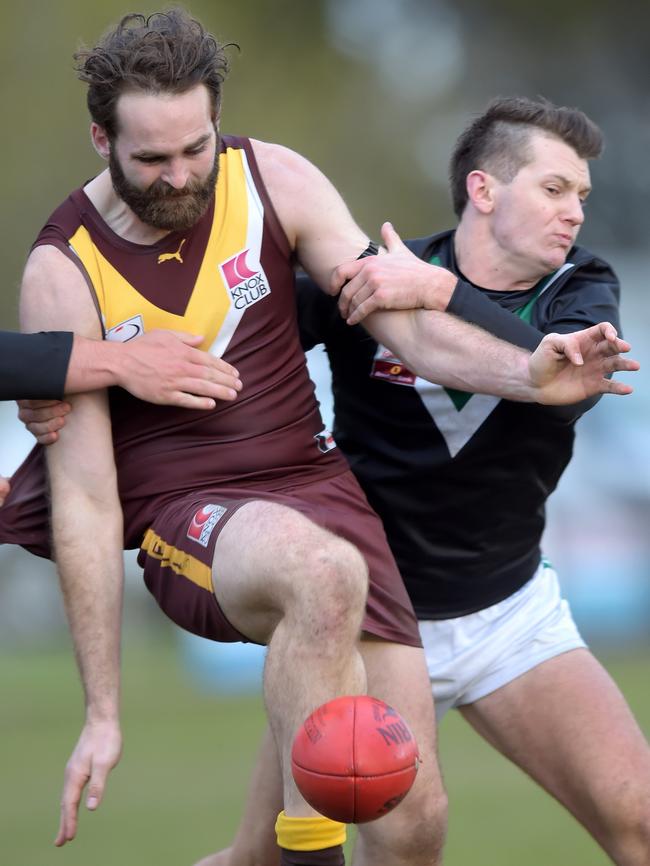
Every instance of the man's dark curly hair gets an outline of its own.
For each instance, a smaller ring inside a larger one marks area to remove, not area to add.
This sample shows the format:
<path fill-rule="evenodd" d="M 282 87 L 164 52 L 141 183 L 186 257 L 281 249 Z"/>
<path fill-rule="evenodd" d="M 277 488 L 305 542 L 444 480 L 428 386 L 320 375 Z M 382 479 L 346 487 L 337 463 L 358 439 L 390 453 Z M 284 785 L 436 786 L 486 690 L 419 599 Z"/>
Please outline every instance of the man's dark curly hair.
<path fill-rule="evenodd" d="M 211 99 L 213 120 L 217 119 L 220 110 L 222 85 L 230 67 L 224 47 L 197 21 L 179 7 L 147 16 L 133 12 L 124 16 L 117 26 L 108 31 L 93 49 L 83 48 L 74 54 L 75 67 L 80 79 L 88 84 L 87 104 L 93 121 L 103 128 L 111 140 L 117 135 L 116 103 L 120 95 L 126 92 L 140 91 L 150 93 L 183 93 L 200 84 L 205 84 Z"/>
<path fill-rule="evenodd" d="M 469 172 L 483 170 L 495 176 L 503 183 L 509 183 L 533 157 L 530 141 L 532 133 L 541 132 L 557 138 L 573 148 L 581 159 L 598 158 L 603 151 L 603 135 L 597 125 L 578 109 L 556 106 L 545 99 L 533 100 L 521 97 L 508 97 L 494 99 L 482 114 L 471 123 L 459 137 L 450 160 L 450 179 L 452 199 L 455 214 L 460 218 L 468 201 L 466 181 Z"/>

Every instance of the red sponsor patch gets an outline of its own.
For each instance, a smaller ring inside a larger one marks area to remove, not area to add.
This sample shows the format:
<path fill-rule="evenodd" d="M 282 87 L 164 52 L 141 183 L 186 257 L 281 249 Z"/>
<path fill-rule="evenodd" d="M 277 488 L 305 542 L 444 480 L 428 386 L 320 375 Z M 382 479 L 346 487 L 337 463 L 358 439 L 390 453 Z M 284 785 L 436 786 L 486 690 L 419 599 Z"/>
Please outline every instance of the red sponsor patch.
<path fill-rule="evenodd" d="M 208 504 L 199 509 L 194 515 L 187 530 L 187 537 L 207 548 L 210 537 L 215 526 L 226 510 L 223 506 L 212 504 Z"/>
<path fill-rule="evenodd" d="M 269 295 L 271 290 L 268 280 L 260 263 L 250 249 L 245 249 L 219 265 L 223 279 L 229 291 L 235 309 L 243 311 Z"/>
<path fill-rule="evenodd" d="M 397 384 L 414 386 L 417 377 L 396 357 L 387 349 L 380 345 L 377 350 L 370 373 L 371 378 L 386 380 Z"/>
<path fill-rule="evenodd" d="M 220 266 L 224 279 L 229 289 L 233 289 L 245 280 L 255 276 L 259 272 L 250 268 L 246 260 L 250 250 L 246 249 L 224 262 Z"/>

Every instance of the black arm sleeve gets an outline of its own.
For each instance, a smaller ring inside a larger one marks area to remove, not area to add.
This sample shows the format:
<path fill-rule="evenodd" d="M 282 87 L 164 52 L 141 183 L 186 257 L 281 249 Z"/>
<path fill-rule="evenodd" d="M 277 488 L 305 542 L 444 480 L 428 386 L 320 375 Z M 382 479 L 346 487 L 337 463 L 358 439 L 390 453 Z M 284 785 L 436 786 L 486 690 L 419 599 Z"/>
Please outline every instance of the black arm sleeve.
<path fill-rule="evenodd" d="M 547 296 L 543 294 L 537 302 L 533 323 L 528 324 L 513 313 L 491 300 L 479 290 L 463 280 L 459 281 L 448 306 L 447 311 L 488 331 L 500 338 L 534 352 L 546 333 L 571 333 L 605 321 L 612 323 L 620 333 L 619 300 L 620 289 L 617 277 L 608 265 L 601 260 L 595 259 L 577 267 L 558 293 L 552 292 Z M 573 406 L 545 406 L 542 410 L 564 420 L 573 421 L 596 403 L 600 396 L 595 396 Z"/>
<path fill-rule="evenodd" d="M 31 334 L 21 334 L 2 331 L 0 335 L 0 400 L 31 399 L 63 399 L 65 381 L 73 343 L 73 334 L 69 332 L 58 332 Z"/>
<path fill-rule="evenodd" d="M 459 279 L 448 305 L 446 312 L 453 314 L 466 321 L 479 326 L 499 338 L 534 352 L 544 336 L 543 332 L 523 321 L 515 314 L 495 303 L 466 281 Z"/>

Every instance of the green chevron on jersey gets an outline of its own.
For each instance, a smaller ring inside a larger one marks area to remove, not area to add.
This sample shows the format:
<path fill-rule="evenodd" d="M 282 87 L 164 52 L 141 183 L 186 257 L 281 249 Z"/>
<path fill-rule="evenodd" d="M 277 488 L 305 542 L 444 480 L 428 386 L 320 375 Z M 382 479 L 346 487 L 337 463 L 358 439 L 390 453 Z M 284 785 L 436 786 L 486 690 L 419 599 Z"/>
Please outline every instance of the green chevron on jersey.
<path fill-rule="evenodd" d="M 488 395 L 476 394 L 457 389 L 443 387 L 429 382 L 418 377 L 414 385 L 424 405 L 446 442 L 450 454 L 453 458 L 475 433 L 499 403 L 500 398 Z M 565 271 L 572 268 L 572 264 L 567 263 L 556 271 L 542 279 L 536 286 L 533 294 L 526 304 L 513 312 L 530 325 L 534 304 L 544 291 Z M 430 264 L 441 266 L 440 256 L 434 255 L 429 260 Z"/>

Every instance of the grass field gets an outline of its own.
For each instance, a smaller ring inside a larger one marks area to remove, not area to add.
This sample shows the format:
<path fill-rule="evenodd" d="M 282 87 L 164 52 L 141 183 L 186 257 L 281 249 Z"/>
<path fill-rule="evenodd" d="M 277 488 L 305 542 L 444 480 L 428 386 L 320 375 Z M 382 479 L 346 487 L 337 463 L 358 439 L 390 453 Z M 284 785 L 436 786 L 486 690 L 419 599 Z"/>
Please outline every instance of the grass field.
<path fill-rule="evenodd" d="M 120 766 L 112 775 L 105 803 L 96 814 L 83 813 L 78 840 L 61 850 L 53 848 L 63 767 L 81 726 L 82 714 L 81 696 L 70 652 L 65 649 L 6 655 L 0 660 L 0 863 L 12 866 L 189 866 L 200 856 L 227 843 L 235 827 L 257 741 L 264 725 L 260 700 L 256 697 L 221 698 L 199 694 L 186 680 L 171 642 L 147 647 L 126 645 L 123 710 L 125 750 Z M 561 809 L 476 737 L 454 712 L 441 726 L 441 756 L 451 803 L 446 866 L 551 866 L 604 866 L 609 862 Z M 645 731 L 650 733 L 650 695 L 648 687 L 650 660 L 648 654 L 615 658 L 608 666 L 627 695 Z"/>

